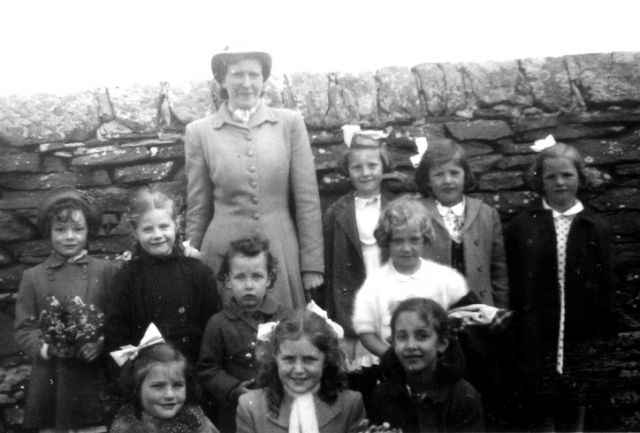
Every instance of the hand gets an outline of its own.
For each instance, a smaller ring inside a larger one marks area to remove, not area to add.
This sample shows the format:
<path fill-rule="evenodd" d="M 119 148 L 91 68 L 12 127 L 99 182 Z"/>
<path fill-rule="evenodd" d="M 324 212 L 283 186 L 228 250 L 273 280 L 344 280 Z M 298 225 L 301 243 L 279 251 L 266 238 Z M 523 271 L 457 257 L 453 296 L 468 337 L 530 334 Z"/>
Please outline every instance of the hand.
<path fill-rule="evenodd" d="M 58 357 L 58 353 L 55 347 L 52 345 L 45 343 L 44 343 L 39 352 L 41 358 L 47 361 L 48 361 L 54 358 L 54 357 Z"/>
<path fill-rule="evenodd" d="M 318 272 L 304 271 L 306 272 L 302 272 L 302 281 L 305 294 L 310 295 L 312 291 L 316 289 L 322 285 L 324 281 L 323 274 Z"/>
<path fill-rule="evenodd" d="M 102 352 L 104 348 L 104 338 L 100 337 L 96 342 L 90 342 L 83 345 L 77 352 L 76 357 L 81 360 L 87 362 L 91 362 L 95 360 Z"/>
<path fill-rule="evenodd" d="M 255 382 L 255 379 L 251 379 L 249 380 L 243 381 L 239 383 L 236 387 L 233 392 L 234 398 L 236 400 L 243 394 L 244 394 L 250 391 L 249 387 Z"/>
<path fill-rule="evenodd" d="M 394 432 L 400 432 L 396 429 L 391 429 L 389 423 L 385 422 L 380 425 L 371 425 L 368 419 L 363 419 L 358 426 L 358 433 L 375 433 Z"/>

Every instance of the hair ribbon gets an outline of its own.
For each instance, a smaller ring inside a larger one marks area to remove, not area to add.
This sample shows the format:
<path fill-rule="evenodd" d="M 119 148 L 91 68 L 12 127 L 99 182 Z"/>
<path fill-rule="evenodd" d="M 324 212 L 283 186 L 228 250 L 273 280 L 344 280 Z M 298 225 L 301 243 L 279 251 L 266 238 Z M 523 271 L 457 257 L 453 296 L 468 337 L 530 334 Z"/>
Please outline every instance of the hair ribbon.
<path fill-rule="evenodd" d="M 428 148 L 428 143 L 426 137 L 421 136 L 414 139 L 415 143 L 418 153 L 410 157 L 410 161 L 414 169 L 417 168 L 424 154 Z"/>
<path fill-rule="evenodd" d="M 333 330 L 337 335 L 340 340 L 344 337 L 344 330 L 339 324 L 328 318 L 327 312 L 321 308 L 312 300 L 307 304 L 305 308 L 321 317 Z M 279 320 L 258 325 L 257 340 L 263 342 L 267 342 L 271 338 L 273 331 L 279 323 Z"/>
<path fill-rule="evenodd" d="M 110 352 L 110 355 L 118 365 L 120 368 L 129 360 L 134 360 L 138 355 L 139 351 L 145 348 L 161 343 L 165 341 L 159 330 L 154 323 L 150 323 L 145 333 L 138 346 L 129 345 L 123 346 L 118 350 Z"/>
<path fill-rule="evenodd" d="M 556 142 L 553 136 L 554 135 L 549 134 L 544 139 L 540 139 L 533 142 L 535 143 L 529 147 L 529 148 L 535 152 L 540 152 L 556 144 Z"/>

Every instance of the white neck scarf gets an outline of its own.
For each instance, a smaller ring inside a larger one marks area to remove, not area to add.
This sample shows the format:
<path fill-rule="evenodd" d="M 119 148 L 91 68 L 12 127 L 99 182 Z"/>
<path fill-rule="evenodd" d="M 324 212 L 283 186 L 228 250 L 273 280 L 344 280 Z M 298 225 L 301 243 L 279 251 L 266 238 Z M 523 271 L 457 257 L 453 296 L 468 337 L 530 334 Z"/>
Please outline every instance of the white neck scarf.
<path fill-rule="evenodd" d="M 229 111 L 231 112 L 232 118 L 234 121 L 247 125 L 252 115 L 255 113 L 261 102 L 260 99 L 255 107 L 247 110 L 238 108 L 233 108 L 229 103 Z"/>
<path fill-rule="evenodd" d="M 319 433 L 319 429 L 313 392 L 308 392 L 304 394 L 289 395 L 293 398 L 289 423 L 289 433 Z"/>

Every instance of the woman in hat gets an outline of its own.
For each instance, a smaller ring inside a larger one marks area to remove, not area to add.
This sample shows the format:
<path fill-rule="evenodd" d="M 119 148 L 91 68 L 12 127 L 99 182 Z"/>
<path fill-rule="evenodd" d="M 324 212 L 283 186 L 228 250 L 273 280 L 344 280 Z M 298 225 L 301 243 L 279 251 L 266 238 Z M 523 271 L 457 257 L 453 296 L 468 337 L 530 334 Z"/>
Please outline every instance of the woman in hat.
<path fill-rule="evenodd" d="M 106 386 L 103 336 L 93 332 L 95 323 L 101 319 L 95 314 L 84 313 L 90 324 L 81 329 L 86 338 L 65 342 L 43 329 L 39 319 L 44 311 L 53 311 L 57 301 L 63 305 L 93 305 L 99 311 L 103 311 L 106 290 L 114 274 L 114 268 L 108 261 L 87 256 L 88 235 L 97 233 L 100 226 L 102 213 L 99 204 L 89 195 L 71 186 L 62 186 L 48 192 L 39 206 L 37 220 L 41 234 L 51 240 L 52 254 L 42 263 L 25 271 L 21 281 L 16 302 L 15 337 L 20 349 L 31 358 L 32 364 L 25 415 L 24 427 L 45 431 L 59 432 L 71 430 L 78 432 L 105 432 L 103 392 Z M 52 320 L 49 332 L 55 327 L 56 320 Z"/>
<path fill-rule="evenodd" d="M 269 239 L 274 254 L 278 260 L 278 277 L 273 294 L 275 302 L 288 307 L 301 307 L 305 305 L 305 291 L 311 291 L 323 283 L 323 251 L 321 214 L 315 169 L 307 132 L 301 115 L 295 111 L 269 107 L 261 99 L 264 84 L 271 71 L 271 57 L 267 52 L 249 51 L 224 51 L 213 56 L 211 64 L 214 78 L 225 101 L 215 114 L 193 122 L 187 126 L 185 137 L 187 188 L 186 234 L 191 245 L 201 250 L 203 261 L 217 273 L 224 253 L 230 241 L 251 234 L 261 234 Z"/>

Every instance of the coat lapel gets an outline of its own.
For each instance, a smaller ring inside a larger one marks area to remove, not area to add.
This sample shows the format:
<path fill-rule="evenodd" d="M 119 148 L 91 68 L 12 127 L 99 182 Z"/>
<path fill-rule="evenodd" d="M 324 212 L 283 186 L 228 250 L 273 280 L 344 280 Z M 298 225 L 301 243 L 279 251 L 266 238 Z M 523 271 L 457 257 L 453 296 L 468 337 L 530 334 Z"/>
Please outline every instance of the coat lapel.
<path fill-rule="evenodd" d="M 353 245 L 357 251 L 360 257 L 362 257 L 362 252 L 357 227 L 355 212 L 355 193 L 351 192 L 336 210 L 335 215 L 336 221 L 344 232 L 346 237 Z"/>

